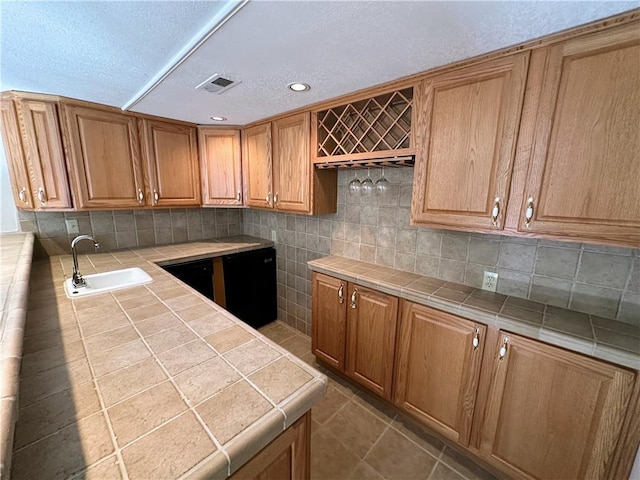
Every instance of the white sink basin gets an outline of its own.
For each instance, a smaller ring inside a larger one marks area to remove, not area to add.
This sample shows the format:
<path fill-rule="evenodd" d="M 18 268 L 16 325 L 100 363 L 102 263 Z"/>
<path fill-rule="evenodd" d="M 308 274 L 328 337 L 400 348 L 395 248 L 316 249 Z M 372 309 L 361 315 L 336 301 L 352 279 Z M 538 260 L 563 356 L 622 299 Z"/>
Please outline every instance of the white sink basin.
<path fill-rule="evenodd" d="M 138 267 L 82 276 L 87 285 L 79 288 L 73 287 L 71 278 L 64 281 L 64 286 L 65 292 L 69 298 L 75 298 L 104 293 L 115 290 L 123 289 L 152 282 L 153 280 L 148 274 Z"/>

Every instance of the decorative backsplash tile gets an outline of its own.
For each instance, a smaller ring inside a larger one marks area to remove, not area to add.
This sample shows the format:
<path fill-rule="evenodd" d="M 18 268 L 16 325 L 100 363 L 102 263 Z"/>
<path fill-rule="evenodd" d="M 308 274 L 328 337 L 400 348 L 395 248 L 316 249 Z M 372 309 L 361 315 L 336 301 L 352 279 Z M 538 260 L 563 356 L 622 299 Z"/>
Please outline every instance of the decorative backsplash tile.
<path fill-rule="evenodd" d="M 458 232 L 410 226 L 410 211 L 413 169 L 406 167 L 384 171 L 392 187 L 386 196 L 349 196 L 347 186 L 355 171 L 339 171 L 338 210 L 336 214 L 314 217 L 255 210 L 243 210 L 244 233 L 270 239 L 272 230 L 276 231 L 278 256 L 278 284 L 280 318 L 302 331 L 310 332 L 311 283 L 306 261 L 330 254 L 339 255 L 469 285 L 480 288 L 485 270 L 499 273 L 498 292 L 640 325 L 640 250 L 496 235 Z M 358 170 L 356 175 L 361 179 L 366 176 L 366 171 Z M 377 169 L 370 174 L 374 180 L 380 175 Z"/>

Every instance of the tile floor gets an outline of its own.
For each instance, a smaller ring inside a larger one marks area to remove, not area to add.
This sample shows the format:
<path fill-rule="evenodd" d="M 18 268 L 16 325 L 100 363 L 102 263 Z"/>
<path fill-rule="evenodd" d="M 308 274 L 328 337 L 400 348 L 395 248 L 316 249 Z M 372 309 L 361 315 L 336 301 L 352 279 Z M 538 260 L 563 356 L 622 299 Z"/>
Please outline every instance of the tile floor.
<path fill-rule="evenodd" d="M 311 480 L 384 479 L 465 480 L 488 480 L 496 478 L 462 455 L 420 429 L 417 424 L 367 393 L 337 377 L 316 363 L 311 351 L 311 338 L 279 321 L 261 328 L 263 334 L 328 375 L 330 380 L 327 396 L 312 409 Z"/>

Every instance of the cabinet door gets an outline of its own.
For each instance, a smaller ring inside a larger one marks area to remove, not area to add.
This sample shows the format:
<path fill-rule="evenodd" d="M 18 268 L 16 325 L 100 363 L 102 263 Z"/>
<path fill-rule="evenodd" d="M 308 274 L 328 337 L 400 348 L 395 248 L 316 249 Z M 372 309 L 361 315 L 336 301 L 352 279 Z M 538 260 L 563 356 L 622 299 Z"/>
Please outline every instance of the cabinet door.
<path fill-rule="evenodd" d="M 328 276 L 314 272 L 312 280 L 312 351 L 317 358 L 343 372 L 345 368 L 346 310 L 347 282 Z"/>
<path fill-rule="evenodd" d="M 116 208 L 136 207 L 144 205 L 144 195 L 139 142 L 135 118 L 114 112 L 71 105 L 63 105 L 64 118 L 68 131 L 70 146 L 70 170 L 71 180 L 76 192 L 76 199 L 80 208 Z"/>
<path fill-rule="evenodd" d="M 22 142 L 16 108 L 13 100 L 9 99 L 3 99 L 0 103 L 2 114 L 1 118 L 2 122 L 1 129 L 2 135 L 14 200 L 16 207 L 23 209 L 33 209 L 34 205 L 32 197 L 30 184 Z"/>
<path fill-rule="evenodd" d="M 141 137 L 143 145 L 144 164 L 150 198 L 149 204 L 159 207 L 182 206 L 192 206 L 201 204 L 199 167 L 197 155 L 196 136 L 196 129 L 192 127 L 165 122 L 143 119 L 141 123 Z"/>
<path fill-rule="evenodd" d="M 201 127 L 198 131 L 199 137 L 200 160 L 202 183 L 202 197 L 204 205 L 243 206 L 241 159 L 240 130 L 231 130 Z"/>
<path fill-rule="evenodd" d="M 605 478 L 613 450 L 617 443 L 633 386 L 634 376 L 632 372 L 592 359 L 535 341 L 501 332 L 493 366 L 493 378 L 482 434 L 481 453 L 491 463 L 516 478 L 538 479 L 561 478 L 573 479 L 592 478 Z M 498 347 L 504 347 L 500 354 Z"/>
<path fill-rule="evenodd" d="M 477 393 L 486 326 L 423 306 L 403 301 L 399 333 L 395 404 L 443 435 L 463 445 L 468 445 Z"/>
<path fill-rule="evenodd" d="M 346 373 L 352 378 L 361 384 L 387 400 L 391 400 L 398 305 L 398 298 L 357 285 L 349 283 L 349 305 L 347 309 L 347 328 Z"/>
<path fill-rule="evenodd" d="M 272 150 L 271 127 L 270 123 L 264 124 L 245 129 L 242 136 L 243 152 L 242 159 L 243 165 L 242 169 L 243 173 L 243 178 L 246 194 L 246 206 L 253 207 L 272 208 L 273 204 L 272 189 Z"/>
<path fill-rule="evenodd" d="M 24 128 L 25 150 L 34 196 L 34 201 L 38 209 L 64 209 L 73 207 L 70 191 L 63 148 L 61 138 L 61 131 L 57 113 L 57 106 L 53 103 L 34 100 L 22 99 L 17 102 Z"/>
<path fill-rule="evenodd" d="M 502 229 L 515 151 L 517 133 L 524 92 L 528 60 L 528 52 L 453 71 L 426 79 L 417 89 L 416 159 L 412 208 L 412 222 L 434 224 L 479 230 Z M 491 219 L 495 207 L 499 208 L 497 218 Z"/>
<path fill-rule="evenodd" d="M 640 243 L 640 136 L 637 129 L 640 124 L 640 91 L 638 77 L 640 70 L 640 40 L 637 24 L 580 37 L 537 52 L 532 59 L 531 77 L 539 77 L 540 83 L 530 86 L 532 101 L 538 104 L 523 119 L 523 127 L 534 128 L 533 145 L 523 151 L 530 155 L 529 170 L 520 206 L 518 227 L 520 231 L 609 240 L 636 246 Z M 525 218 L 527 207 L 533 219 L 528 223 Z"/>
<path fill-rule="evenodd" d="M 310 212 L 311 193 L 310 192 L 312 167 L 309 148 L 310 126 L 310 116 L 309 112 L 291 116 L 273 122 L 273 141 L 274 149 L 273 172 L 274 205 L 278 210 L 303 213 Z"/>

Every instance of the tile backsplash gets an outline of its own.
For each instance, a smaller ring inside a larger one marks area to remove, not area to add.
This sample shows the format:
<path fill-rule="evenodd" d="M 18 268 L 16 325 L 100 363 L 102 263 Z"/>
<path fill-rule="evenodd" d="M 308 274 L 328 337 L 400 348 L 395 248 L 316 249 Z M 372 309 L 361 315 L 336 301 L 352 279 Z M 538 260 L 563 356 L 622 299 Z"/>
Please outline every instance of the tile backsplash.
<path fill-rule="evenodd" d="M 339 172 L 338 209 L 336 214 L 314 217 L 255 210 L 243 210 L 243 233 L 269 239 L 273 229 L 277 233 L 279 318 L 304 332 L 310 333 L 311 319 L 311 276 L 306 261 L 331 254 L 362 260 L 477 287 L 481 286 L 484 270 L 499 273 L 497 292 L 538 301 L 640 325 L 640 250 L 484 234 L 473 234 L 410 226 L 410 210 L 413 168 L 385 169 L 385 176 L 392 184 L 386 196 L 350 196 L 346 185 L 356 175 L 362 180 L 367 174 L 365 170 Z M 380 176 L 380 170 L 372 170 L 371 175 L 374 181 Z"/>
<path fill-rule="evenodd" d="M 122 248 L 149 246 L 201 240 L 234 235 L 242 233 L 242 213 L 239 209 L 220 208 L 222 209 L 184 208 L 178 209 L 130 210 L 116 210 L 81 212 L 31 212 L 19 211 L 20 231 L 37 233 L 36 255 L 41 256 L 70 253 L 70 243 L 74 237 L 80 234 L 92 234 L 100 243 L 102 252 Z M 79 234 L 67 234 L 65 219 L 76 219 L 80 230 Z M 79 251 L 93 251 L 90 242 L 80 242 L 78 246 Z"/>

